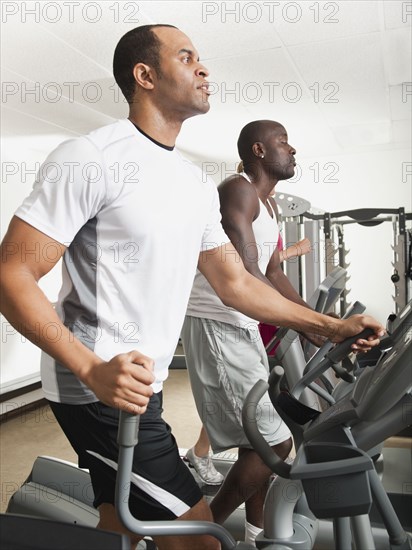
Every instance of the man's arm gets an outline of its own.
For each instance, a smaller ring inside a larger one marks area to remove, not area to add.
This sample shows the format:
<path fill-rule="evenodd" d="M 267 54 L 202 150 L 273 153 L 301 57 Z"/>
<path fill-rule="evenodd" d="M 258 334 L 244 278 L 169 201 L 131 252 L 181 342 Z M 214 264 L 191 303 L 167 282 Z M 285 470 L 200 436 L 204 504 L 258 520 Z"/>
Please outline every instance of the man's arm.
<path fill-rule="evenodd" d="M 309 239 L 305 238 L 283 250 L 276 248 L 268 264 L 266 272 L 266 276 L 279 291 L 290 299 L 295 301 L 292 296 L 298 294 L 290 283 L 289 279 L 285 275 L 280 265 L 286 260 L 291 260 L 308 253 L 311 251 L 311 244 Z M 292 289 L 292 293 L 290 296 L 282 291 L 282 285 L 287 285 L 287 287 Z"/>
<path fill-rule="evenodd" d="M 259 267 L 259 257 L 262 252 L 256 242 L 252 224 L 259 214 L 261 208 L 265 208 L 259 200 L 255 187 L 240 176 L 227 178 L 219 187 L 219 190 L 223 228 L 239 254 L 247 271 L 264 283 L 274 288 L 283 296 L 289 300 L 309 309 L 310 307 L 294 288 L 282 270 L 280 256 L 277 246 L 278 242 L 268 242 L 264 245 L 270 247 L 271 255 L 265 274 L 262 273 Z M 325 341 L 320 335 L 301 330 L 304 337 L 317 346 L 321 346 Z M 272 208 L 277 212 L 276 203 L 271 201 Z"/>
<path fill-rule="evenodd" d="M 279 251 L 280 262 L 282 263 L 285 261 L 290 260 L 295 258 L 309 253 L 312 249 L 311 243 L 308 238 L 304 238 L 294 244 L 289 245 L 288 247 L 284 249 Z"/>
<path fill-rule="evenodd" d="M 308 307 L 306 303 L 295 290 L 283 272 L 276 241 L 264 243 L 270 248 L 271 256 L 265 275 L 261 272 L 258 262 L 259 258 L 263 251 L 258 249 L 253 230 L 253 222 L 259 214 L 260 209 L 264 207 L 259 200 L 255 187 L 240 176 L 236 176 L 227 179 L 218 188 L 219 192 L 222 218 L 222 225 L 231 242 L 239 254 L 247 271 L 268 285 L 273 286 L 285 297 L 303 306 Z"/>
<path fill-rule="evenodd" d="M 155 379 L 151 373 L 153 361 L 136 351 L 116 356 L 108 362 L 103 361 L 96 354 L 81 343 L 63 324 L 49 301 L 38 285 L 38 281 L 51 270 L 64 253 L 65 247 L 20 219 L 14 216 L 1 245 L 1 311 L 14 328 L 43 350 L 69 369 L 93 391 L 99 399 L 110 406 L 119 408 L 132 412 L 134 406 L 140 406 L 139 413 L 143 413 L 152 392 L 150 385 Z M 51 246 L 60 253 L 51 261 L 46 254 L 41 254 Z M 55 327 L 55 331 L 50 330 L 50 322 Z M 53 332 L 52 338 L 47 336 Z M 34 249 L 37 253 L 31 254 Z"/>
<path fill-rule="evenodd" d="M 278 249 L 275 249 L 272 255 L 266 270 L 266 277 L 272 285 L 275 288 L 285 297 L 292 301 L 301 305 L 304 307 L 309 307 L 292 285 L 282 269 L 280 255 Z"/>
<path fill-rule="evenodd" d="M 346 320 L 336 319 L 319 313 L 288 300 L 277 291 L 250 274 L 245 268 L 232 244 L 228 244 L 200 253 L 198 268 L 207 279 L 224 304 L 240 311 L 250 317 L 265 323 L 292 328 L 297 331 L 308 332 L 324 336 L 336 343 L 359 333 L 367 327 L 374 329 L 374 335 L 366 339 L 361 339 L 351 346 L 353 350 L 366 351 L 379 343 L 379 338 L 383 336 L 385 332 L 384 327 L 372 317 L 365 315 L 355 315 Z"/>

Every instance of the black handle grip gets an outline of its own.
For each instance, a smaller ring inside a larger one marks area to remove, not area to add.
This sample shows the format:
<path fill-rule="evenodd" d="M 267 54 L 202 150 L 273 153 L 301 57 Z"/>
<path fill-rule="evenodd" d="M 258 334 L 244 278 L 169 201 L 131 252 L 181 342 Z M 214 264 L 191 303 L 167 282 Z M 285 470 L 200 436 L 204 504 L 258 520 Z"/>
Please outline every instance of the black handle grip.
<path fill-rule="evenodd" d="M 276 399 L 280 392 L 280 384 L 283 378 L 284 374 L 284 369 L 280 365 L 276 365 L 272 370 L 270 374 L 268 379 L 269 391 L 270 398 Z"/>
<path fill-rule="evenodd" d="M 374 330 L 370 328 L 367 328 L 358 334 L 349 338 L 338 344 L 327 354 L 329 360 L 334 363 L 338 363 L 348 355 L 351 351 L 351 346 L 359 339 L 366 339 L 370 336 L 374 334 Z"/>
<path fill-rule="evenodd" d="M 349 383 L 354 383 L 357 379 L 343 367 L 340 365 L 332 365 L 332 368 L 337 376 L 343 380 Z"/>

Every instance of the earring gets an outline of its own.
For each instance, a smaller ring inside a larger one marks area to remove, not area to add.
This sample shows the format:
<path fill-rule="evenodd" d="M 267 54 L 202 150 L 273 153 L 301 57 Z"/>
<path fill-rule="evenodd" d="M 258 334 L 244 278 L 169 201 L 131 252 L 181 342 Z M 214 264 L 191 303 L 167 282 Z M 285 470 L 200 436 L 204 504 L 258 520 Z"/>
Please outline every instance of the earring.
<path fill-rule="evenodd" d="M 264 158 L 264 154 L 261 154 L 260 157 L 263 158 Z"/>

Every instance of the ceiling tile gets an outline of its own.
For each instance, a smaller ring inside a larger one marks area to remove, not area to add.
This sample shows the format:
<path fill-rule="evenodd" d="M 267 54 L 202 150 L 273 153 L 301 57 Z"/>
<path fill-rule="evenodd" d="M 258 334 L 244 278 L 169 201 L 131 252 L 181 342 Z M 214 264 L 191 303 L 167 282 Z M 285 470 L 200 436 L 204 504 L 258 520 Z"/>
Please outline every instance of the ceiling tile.
<path fill-rule="evenodd" d="M 346 131 L 335 128 L 353 126 L 364 129 L 365 143 L 387 139 L 388 125 L 393 119 L 391 143 L 376 143 L 376 148 L 404 143 L 412 98 L 408 87 L 412 79 L 410 71 L 410 29 L 409 2 L 392 0 L 352 2 L 134 2 L 95 2 L 72 5 L 69 12 L 69 3 L 41 2 L 11 3 L 18 13 L 7 15 L 7 24 L 2 27 L 2 65 L 10 70 L 2 70 L 3 88 L 2 107 L 4 111 L 3 130 L 7 135 L 64 132 L 82 132 L 116 118 L 127 117 L 128 108 L 114 83 L 111 67 L 114 47 L 121 35 L 139 24 L 164 22 L 176 25 L 189 35 L 211 73 L 213 92 L 210 112 L 185 123 L 179 139 L 181 147 L 207 159 L 211 157 L 236 159 L 235 135 L 245 123 L 255 118 L 271 118 L 285 123 L 300 154 L 305 156 L 321 149 L 328 154 L 339 151 Z M 38 14 L 22 13 L 35 5 Z M 62 94 L 55 102 L 56 91 Z M 100 89 L 101 97 L 94 96 Z"/>
<path fill-rule="evenodd" d="M 382 59 L 379 35 L 364 35 L 334 41 L 327 44 L 313 44 L 302 46 L 291 46 L 289 50 L 298 70 L 316 99 L 323 114 L 334 125 L 346 124 L 350 122 L 362 122 L 389 117 L 389 104 L 387 98 L 385 75 Z"/>
<path fill-rule="evenodd" d="M 391 29 L 401 27 L 411 27 L 412 19 L 412 5 L 410 1 L 400 0 L 385 0 L 383 3 L 384 9 L 384 13 L 385 29 Z"/>
<path fill-rule="evenodd" d="M 278 15 L 275 25 L 277 31 L 284 44 L 289 45 L 328 41 L 355 35 L 375 32 L 379 31 L 380 25 L 378 6 L 380 2 L 365 0 L 360 1 L 339 1 L 331 2 L 327 1 L 305 2 L 281 2 L 278 8 Z"/>
<path fill-rule="evenodd" d="M 412 82 L 412 66 L 411 51 L 412 39 L 411 30 L 407 28 L 402 28 L 386 31 L 382 38 L 383 50 L 382 52 L 389 85 L 397 85 L 403 82 Z"/>
<path fill-rule="evenodd" d="M 169 23 L 175 25 L 188 35 L 199 52 L 200 58 L 206 60 L 213 58 L 221 58 L 278 47 L 281 43 L 277 35 L 269 14 L 270 9 L 267 2 L 198 2 L 146 2 L 142 4 L 142 12 L 154 22 Z"/>

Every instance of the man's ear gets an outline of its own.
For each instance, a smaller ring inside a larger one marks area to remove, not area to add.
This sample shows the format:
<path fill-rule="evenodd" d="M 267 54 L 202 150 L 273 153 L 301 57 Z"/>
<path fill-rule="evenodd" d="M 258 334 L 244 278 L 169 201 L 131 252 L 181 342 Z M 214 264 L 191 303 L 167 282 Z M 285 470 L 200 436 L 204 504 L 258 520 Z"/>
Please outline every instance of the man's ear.
<path fill-rule="evenodd" d="M 265 154 L 265 147 L 263 143 L 261 142 L 255 142 L 252 146 L 252 150 L 255 156 L 260 157 Z"/>
<path fill-rule="evenodd" d="M 139 63 L 134 66 L 133 70 L 133 74 L 137 85 L 145 89 L 153 89 L 154 85 L 153 72 L 150 66 L 143 63 Z"/>

